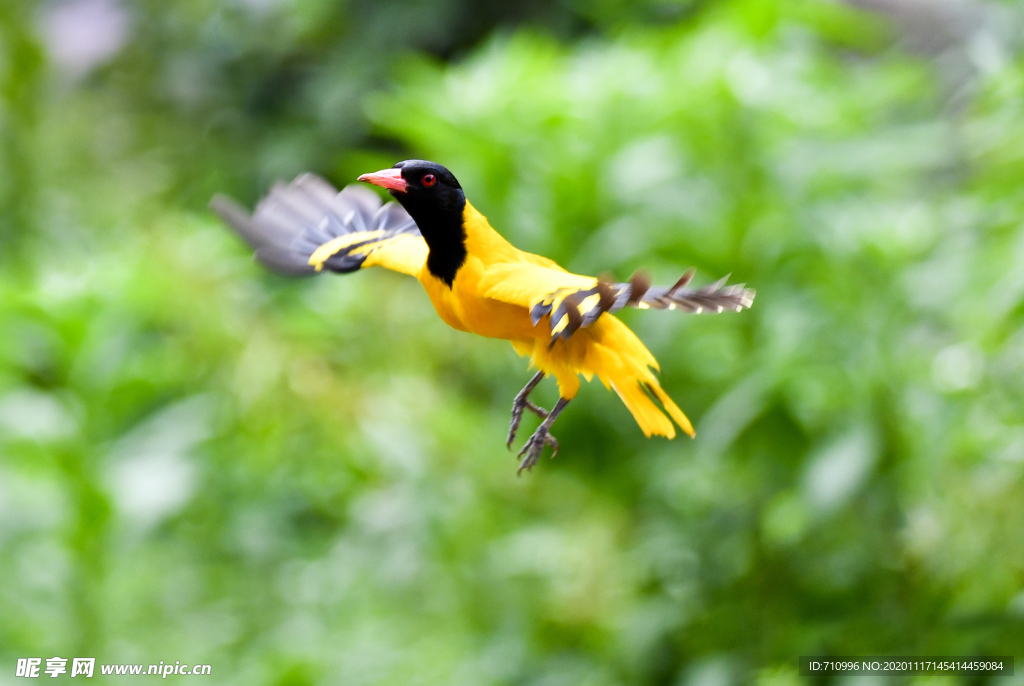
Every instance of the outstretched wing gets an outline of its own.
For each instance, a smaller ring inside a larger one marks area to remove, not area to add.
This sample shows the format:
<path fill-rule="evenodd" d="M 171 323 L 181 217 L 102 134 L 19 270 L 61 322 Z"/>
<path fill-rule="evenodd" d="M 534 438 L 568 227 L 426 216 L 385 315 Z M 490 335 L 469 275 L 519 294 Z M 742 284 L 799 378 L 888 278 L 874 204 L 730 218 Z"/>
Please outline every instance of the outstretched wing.
<path fill-rule="evenodd" d="M 605 312 L 614 312 L 628 305 L 642 309 L 675 309 L 698 314 L 703 312 L 718 313 L 728 310 L 739 311 L 752 305 L 756 292 L 741 285 L 726 285 L 727 277 L 702 288 L 687 288 L 695 273 L 691 268 L 672 287 L 652 287 L 646 277 L 635 274 L 627 283 L 617 283 L 528 264 L 505 264 L 491 267 L 480 288 L 486 297 L 528 308 L 534 325 L 549 315 L 553 343 L 557 338 L 568 339 L 578 328 L 589 326 Z"/>
<path fill-rule="evenodd" d="M 425 262 L 428 250 L 415 222 L 398 203 L 381 204 L 379 197 L 367 189 L 350 184 L 339 193 L 330 183 L 312 174 L 304 174 L 288 184 L 276 184 L 267 197 L 260 201 L 252 215 L 230 198 L 219 195 L 212 199 L 210 207 L 255 250 L 258 259 L 273 270 L 290 275 L 312 275 L 324 269 L 344 273 L 375 265 L 417 276 Z"/>

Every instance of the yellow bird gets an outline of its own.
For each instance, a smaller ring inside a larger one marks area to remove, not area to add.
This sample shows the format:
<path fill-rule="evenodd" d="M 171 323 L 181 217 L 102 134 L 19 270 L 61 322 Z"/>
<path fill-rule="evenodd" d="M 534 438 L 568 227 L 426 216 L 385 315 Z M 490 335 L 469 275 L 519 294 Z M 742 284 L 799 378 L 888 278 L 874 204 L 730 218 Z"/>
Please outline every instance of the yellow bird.
<path fill-rule="evenodd" d="M 511 448 L 524 410 L 528 409 L 544 419 L 519 452 L 521 469 L 532 469 L 546 444 L 557 454 L 558 444 L 550 432 L 551 425 L 580 389 L 579 374 L 589 381 L 595 376 L 619 395 L 645 435 L 676 436 L 673 424 L 654 402 L 654 398 L 685 433 L 695 436 L 690 421 L 663 390 L 653 372 L 659 364 L 633 332 L 611 313 L 626 306 L 680 310 L 691 313 L 737 311 L 751 306 L 755 291 L 720 281 L 699 289 L 686 288 L 694 273 L 691 269 L 673 287 L 651 287 L 647 280 L 635 275 L 628 283 L 611 283 L 597 278 L 569 273 L 550 259 L 519 250 L 498 234 L 468 200 L 455 176 L 442 165 L 422 160 L 405 160 L 388 169 L 360 176 L 358 180 L 386 188 L 398 203 L 383 204 L 375 194 L 354 184 L 339 192 L 323 179 L 306 174 L 287 185 L 277 184 L 252 214 L 225 196 L 215 196 L 210 206 L 255 249 L 257 258 L 274 271 L 305 276 L 326 270 L 345 273 L 376 265 L 418 278 L 441 319 L 455 329 L 508 341 L 539 370 L 514 399 L 507 445 Z M 561 396 L 550 412 L 530 402 L 529 394 L 547 374 L 556 378 Z"/>

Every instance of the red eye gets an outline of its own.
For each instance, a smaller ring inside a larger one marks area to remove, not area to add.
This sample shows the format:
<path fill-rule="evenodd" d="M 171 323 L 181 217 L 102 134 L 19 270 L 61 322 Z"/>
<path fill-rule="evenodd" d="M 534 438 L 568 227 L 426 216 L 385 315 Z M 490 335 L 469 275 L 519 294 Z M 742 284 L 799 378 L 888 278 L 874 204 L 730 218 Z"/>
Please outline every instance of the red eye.
<path fill-rule="evenodd" d="M 422 184 L 427 187 L 430 187 L 434 185 L 436 181 L 436 177 L 431 174 L 427 174 L 422 177 Z"/>

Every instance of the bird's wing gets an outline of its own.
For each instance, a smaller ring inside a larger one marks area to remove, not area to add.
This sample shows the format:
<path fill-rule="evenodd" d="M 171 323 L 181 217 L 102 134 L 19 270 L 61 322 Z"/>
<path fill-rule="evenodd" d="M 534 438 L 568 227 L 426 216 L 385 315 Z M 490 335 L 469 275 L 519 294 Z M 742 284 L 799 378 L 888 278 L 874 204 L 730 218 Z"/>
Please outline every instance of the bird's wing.
<path fill-rule="evenodd" d="M 211 208 L 254 249 L 259 260 L 275 271 L 292 275 L 312 275 L 324 269 L 345 273 L 375 265 L 417 276 L 426 260 L 428 249 L 415 223 L 405 210 L 396 203 L 381 204 L 379 197 L 368 189 L 351 185 L 338 192 L 329 182 L 307 173 L 288 184 L 278 183 L 257 206 L 252 215 L 230 198 L 218 194 L 210 203 Z"/>
<path fill-rule="evenodd" d="M 751 306 L 756 292 L 741 285 L 726 285 L 727 277 L 702 288 L 685 288 L 695 273 L 691 269 L 671 287 L 652 287 L 645 277 L 636 274 L 627 283 L 615 283 L 531 264 L 515 263 L 490 266 L 480 285 L 481 292 L 487 297 L 528 308 L 534 325 L 548 315 L 553 341 L 559 338 L 568 339 L 578 328 L 589 326 L 605 312 L 613 312 L 628 306 L 644 309 L 677 309 L 690 313 L 738 311 Z"/>

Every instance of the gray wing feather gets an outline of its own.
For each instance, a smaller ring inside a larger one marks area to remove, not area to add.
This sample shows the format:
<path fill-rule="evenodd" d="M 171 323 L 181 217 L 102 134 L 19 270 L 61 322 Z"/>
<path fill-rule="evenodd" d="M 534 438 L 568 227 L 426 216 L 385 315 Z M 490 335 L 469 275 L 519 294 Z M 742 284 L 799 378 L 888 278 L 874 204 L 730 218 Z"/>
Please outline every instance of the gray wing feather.
<path fill-rule="evenodd" d="M 738 311 L 751 307 L 756 294 L 756 290 L 745 288 L 744 284 L 726 285 L 728 276 L 704 287 L 693 289 L 685 287 L 692 276 L 692 272 L 688 272 L 674 287 L 650 287 L 636 303 L 630 297 L 631 284 L 617 284 L 625 287 L 616 304 L 625 296 L 625 302 L 612 310 L 619 309 L 626 305 L 638 306 L 642 303 L 653 309 L 675 309 L 696 314 L 705 313 L 720 313 L 727 310 Z"/>
<path fill-rule="evenodd" d="M 595 288 L 566 293 L 554 293 L 535 304 L 531 310 L 531 320 L 535 325 L 548 314 L 553 336 L 551 346 L 559 339 L 569 339 L 578 328 L 591 326 L 604 312 L 615 312 L 627 306 L 658 309 L 676 309 L 691 313 L 719 313 L 727 310 L 740 311 L 751 306 L 756 293 L 742 284 L 726 285 L 728 277 L 703 287 L 694 289 L 686 287 L 693 278 L 695 270 L 690 269 L 671 287 L 651 287 L 646 277 L 636 273 L 627 283 L 612 283 L 599 279 Z M 597 302 L 581 312 L 580 305 L 593 299 Z"/>
<path fill-rule="evenodd" d="M 243 207 L 227 196 L 215 195 L 209 206 L 254 249 L 256 258 L 268 267 L 280 273 L 299 276 L 313 275 L 317 271 L 308 263 L 311 255 L 321 245 L 343 235 L 382 230 L 389 236 L 405 233 L 418 234 L 418 227 L 403 207 L 393 202 L 382 205 L 380 198 L 367 188 L 351 184 L 339 192 L 328 181 L 311 174 L 303 174 L 288 184 L 276 183 L 268 195 L 258 203 L 252 215 Z M 366 256 L 343 251 L 324 261 L 324 268 L 338 272 L 349 272 L 360 268 Z"/>

